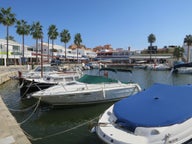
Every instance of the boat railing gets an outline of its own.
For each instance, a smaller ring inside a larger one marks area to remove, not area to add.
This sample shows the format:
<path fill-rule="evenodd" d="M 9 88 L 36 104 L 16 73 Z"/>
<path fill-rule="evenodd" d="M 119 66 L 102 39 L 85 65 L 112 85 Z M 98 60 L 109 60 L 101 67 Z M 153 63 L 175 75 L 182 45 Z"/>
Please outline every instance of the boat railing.
<path fill-rule="evenodd" d="M 122 83 L 118 83 L 118 85 L 106 85 L 106 83 L 102 83 L 100 86 L 94 87 L 89 87 L 89 84 L 83 84 L 82 86 L 75 88 L 71 90 L 66 87 L 67 86 L 72 85 L 78 82 L 74 81 L 71 81 L 73 82 L 61 83 L 61 85 L 64 89 L 66 91 L 71 92 L 76 91 L 91 90 L 89 91 L 93 90 L 97 90 L 102 92 L 104 97 L 105 95 L 106 88 L 107 89 L 112 88 L 116 87 L 115 88 L 119 86 L 119 87 L 123 87 L 129 89 L 129 87 L 126 86 L 128 85 L 123 85 Z M 131 88 L 132 90 L 131 94 L 132 93 L 133 95 L 136 91 L 137 88 L 137 92 L 142 90 L 140 88 L 139 86 L 138 88 L 138 84 L 137 86 L 136 84 L 134 89 L 132 89 L 134 87 L 130 86 L 130 90 Z"/>
<path fill-rule="evenodd" d="M 66 92 L 67 90 L 65 86 L 64 83 L 61 83 L 61 85 L 65 90 Z"/>

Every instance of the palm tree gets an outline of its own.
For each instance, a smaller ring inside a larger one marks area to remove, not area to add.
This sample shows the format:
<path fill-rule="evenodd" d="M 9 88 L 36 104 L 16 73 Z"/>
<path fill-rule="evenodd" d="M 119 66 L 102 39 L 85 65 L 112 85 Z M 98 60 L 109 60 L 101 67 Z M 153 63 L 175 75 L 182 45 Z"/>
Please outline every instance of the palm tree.
<path fill-rule="evenodd" d="M 22 20 L 18 21 L 17 22 L 17 26 L 16 24 L 17 31 L 16 29 L 17 34 L 22 35 L 22 56 L 24 59 L 24 37 L 25 35 L 29 35 L 30 31 L 30 25 L 28 25 L 26 21 Z M 24 62 L 22 59 L 22 64 L 24 64 Z"/>
<path fill-rule="evenodd" d="M 64 29 L 60 34 L 61 40 L 60 38 L 61 42 L 64 42 L 65 44 L 65 62 L 67 57 L 66 52 L 66 43 L 68 43 L 69 42 L 71 38 L 70 34 L 68 30 Z"/>
<path fill-rule="evenodd" d="M 178 60 L 183 57 L 184 49 L 183 47 L 178 46 L 176 47 L 175 48 L 173 54 L 174 57 Z"/>
<path fill-rule="evenodd" d="M 34 22 L 31 27 L 30 32 L 31 30 L 31 34 L 34 39 L 36 39 L 36 65 L 38 62 L 37 54 L 38 52 L 38 39 L 41 39 L 43 37 L 43 33 L 42 26 L 40 23 L 41 22 Z"/>
<path fill-rule="evenodd" d="M 15 37 L 10 35 L 8 36 L 8 40 L 15 41 L 15 42 L 17 41 L 13 38 Z M 4 38 L 7 39 L 7 37 Z"/>
<path fill-rule="evenodd" d="M 78 62 L 78 49 L 80 46 L 82 41 L 81 36 L 81 35 L 82 34 L 78 33 L 75 35 L 74 42 L 77 47 L 77 64 Z"/>
<path fill-rule="evenodd" d="M 188 47 L 187 52 L 187 62 L 190 62 L 190 47 L 192 44 L 192 35 L 186 35 L 186 37 L 184 39 L 184 45 L 185 43 Z"/>
<path fill-rule="evenodd" d="M 57 32 L 57 29 L 55 25 L 50 25 L 48 29 L 48 36 L 52 41 L 52 59 L 53 57 L 53 50 L 54 40 L 58 38 L 56 37 L 60 34 Z"/>
<path fill-rule="evenodd" d="M 151 61 L 151 56 L 152 46 L 152 42 L 153 44 L 156 40 L 156 38 L 154 34 L 150 34 L 148 37 L 148 41 L 150 44 L 150 48 L 149 46 L 150 50 L 149 48 L 150 52 L 150 63 Z"/>
<path fill-rule="evenodd" d="M 13 25 L 14 25 L 15 21 L 16 21 L 15 14 L 11 12 L 11 7 L 7 8 L 8 9 L 1 8 L 0 15 L 0 23 L 2 23 L 5 27 L 6 25 L 6 30 L 7 34 L 6 39 L 7 37 L 7 44 L 6 55 L 7 53 L 6 58 L 6 62 L 10 61 L 9 60 L 8 56 L 9 52 L 8 47 L 9 41 L 8 36 L 9 38 L 9 27 Z"/>

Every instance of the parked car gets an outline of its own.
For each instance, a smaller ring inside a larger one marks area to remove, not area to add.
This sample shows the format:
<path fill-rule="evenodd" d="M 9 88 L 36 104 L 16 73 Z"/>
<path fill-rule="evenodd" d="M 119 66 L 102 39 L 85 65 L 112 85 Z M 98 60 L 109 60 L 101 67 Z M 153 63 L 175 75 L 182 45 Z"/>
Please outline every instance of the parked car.
<path fill-rule="evenodd" d="M 50 64 L 52 65 L 50 66 L 59 65 L 61 64 L 61 60 L 58 58 L 54 59 L 52 59 Z"/>

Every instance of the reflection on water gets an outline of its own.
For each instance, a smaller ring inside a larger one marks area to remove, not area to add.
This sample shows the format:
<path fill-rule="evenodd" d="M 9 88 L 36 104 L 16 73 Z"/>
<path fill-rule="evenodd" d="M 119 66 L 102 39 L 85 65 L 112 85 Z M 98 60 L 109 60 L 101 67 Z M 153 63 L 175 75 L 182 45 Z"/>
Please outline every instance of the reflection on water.
<path fill-rule="evenodd" d="M 47 107 L 43 106 L 39 107 L 32 117 L 25 123 L 20 126 L 34 138 L 43 138 L 45 139 L 41 139 L 34 141 L 30 141 L 34 144 L 95 144 L 103 144 L 96 135 L 89 132 L 90 124 L 86 124 L 82 126 L 72 130 L 68 132 L 63 132 L 66 130 L 75 127 L 91 120 L 97 117 L 104 112 L 104 110 L 108 108 L 113 103 L 106 103 L 108 104 L 93 105 L 77 107 L 67 108 L 68 107 L 57 109 L 51 109 Z M 132 72 L 133 73 L 125 72 L 119 72 L 116 74 L 112 72 L 109 72 L 109 76 L 125 82 L 131 81 L 139 83 L 143 90 L 149 87 L 154 83 L 161 83 L 175 85 L 187 84 L 191 84 L 192 80 L 192 75 L 182 74 L 170 74 L 170 71 L 159 71 L 143 70 L 139 69 Z M 20 101 L 20 95 L 17 83 L 17 81 L 11 80 L 0 86 L 0 94 L 5 102 L 9 108 L 16 109 L 23 109 L 32 105 L 36 102 L 30 100 Z M 12 113 L 16 118 L 18 122 L 25 120 L 33 111 L 34 108 L 27 111 L 18 112 L 12 111 Z M 85 73 L 92 74 L 96 74 L 100 73 L 96 70 L 90 70 Z M 43 137 L 50 136 L 48 139 Z M 52 134 L 57 134 L 56 136 Z"/>

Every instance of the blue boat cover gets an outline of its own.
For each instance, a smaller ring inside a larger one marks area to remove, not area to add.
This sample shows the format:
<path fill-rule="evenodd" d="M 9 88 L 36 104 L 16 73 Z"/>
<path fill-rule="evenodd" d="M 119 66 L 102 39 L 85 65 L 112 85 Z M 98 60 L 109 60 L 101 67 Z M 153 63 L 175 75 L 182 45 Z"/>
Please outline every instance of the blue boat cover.
<path fill-rule="evenodd" d="M 136 127 L 158 127 L 167 126 L 179 123 L 181 123 L 192 117 L 192 85 L 186 85 L 174 86 L 163 84 L 154 84 L 148 89 L 138 93 L 132 96 L 130 96 L 114 104 L 113 112 L 117 118 L 117 123 L 122 126 L 127 128 L 132 131 L 134 131 Z"/>

